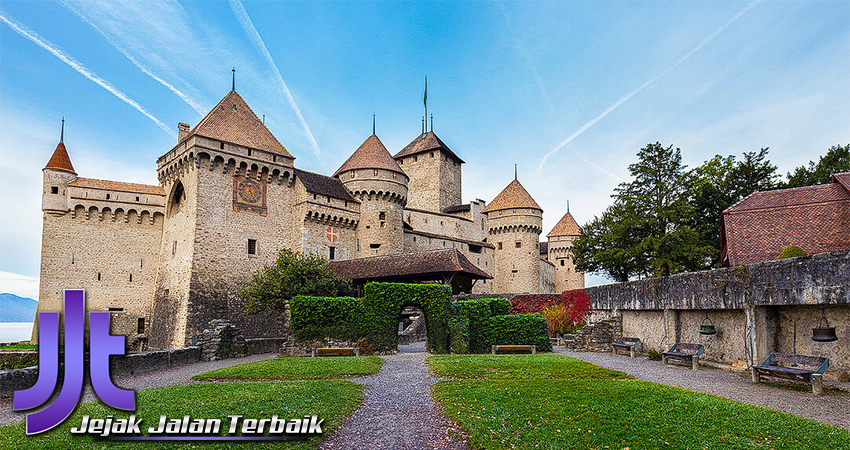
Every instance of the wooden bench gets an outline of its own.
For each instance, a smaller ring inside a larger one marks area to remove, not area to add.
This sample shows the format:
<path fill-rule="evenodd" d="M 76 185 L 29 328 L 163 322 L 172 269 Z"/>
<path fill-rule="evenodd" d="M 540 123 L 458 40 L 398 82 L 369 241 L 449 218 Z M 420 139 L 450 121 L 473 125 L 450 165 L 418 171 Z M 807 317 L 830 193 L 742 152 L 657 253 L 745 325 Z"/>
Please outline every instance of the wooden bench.
<path fill-rule="evenodd" d="M 330 356 L 359 356 L 359 349 L 355 348 L 313 348 L 312 357 Z"/>
<path fill-rule="evenodd" d="M 536 346 L 532 345 L 491 345 L 491 353 L 495 355 L 496 354 L 512 354 L 525 353 L 536 354 Z"/>
<path fill-rule="evenodd" d="M 641 342 L 639 338 L 622 337 L 616 342 L 612 344 L 612 355 L 617 355 L 619 349 L 626 350 L 628 351 L 630 358 L 634 358 L 636 353 L 637 349 Z"/>
<path fill-rule="evenodd" d="M 700 344 L 684 343 L 677 343 L 668 351 L 662 353 L 662 364 L 671 364 L 671 362 L 686 364 L 691 364 L 692 370 L 698 370 L 699 366 L 699 359 L 704 351 L 704 346 Z"/>
<path fill-rule="evenodd" d="M 779 378 L 792 381 L 800 382 L 811 385 L 813 393 L 817 395 L 823 395 L 823 385 L 822 376 L 829 366 L 829 359 L 822 357 L 776 353 L 771 353 L 760 365 L 752 367 L 752 380 L 755 384 L 761 381 L 761 376 Z"/>

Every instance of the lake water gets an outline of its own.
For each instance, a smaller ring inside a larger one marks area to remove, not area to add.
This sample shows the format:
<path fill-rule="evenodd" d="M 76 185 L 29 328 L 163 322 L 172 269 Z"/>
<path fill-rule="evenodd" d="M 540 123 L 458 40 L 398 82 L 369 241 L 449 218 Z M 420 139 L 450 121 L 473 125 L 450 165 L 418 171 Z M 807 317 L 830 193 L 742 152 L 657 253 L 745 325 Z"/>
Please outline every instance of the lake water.
<path fill-rule="evenodd" d="M 33 326 L 33 322 L 18 323 L 0 322 L 0 343 L 9 342 L 16 342 L 24 340 L 29 341 L 31 337 Z"/>

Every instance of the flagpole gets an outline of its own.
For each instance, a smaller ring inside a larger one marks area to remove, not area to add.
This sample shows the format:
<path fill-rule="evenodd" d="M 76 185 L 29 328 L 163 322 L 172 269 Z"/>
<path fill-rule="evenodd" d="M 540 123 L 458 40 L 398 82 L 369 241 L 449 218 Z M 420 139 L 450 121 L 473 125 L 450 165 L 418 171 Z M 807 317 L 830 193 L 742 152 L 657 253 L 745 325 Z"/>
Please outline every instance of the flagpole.
<path fill-rule="evenodd" d="M 427 74 L 425 77 L 425 90 L 423 98 L 423 100 L 425 111 L 425 120 L 427 121 L 428 114 L 427 109 Z M 427 131 L 427 127 L 426 126 L 425 131 Z"/>

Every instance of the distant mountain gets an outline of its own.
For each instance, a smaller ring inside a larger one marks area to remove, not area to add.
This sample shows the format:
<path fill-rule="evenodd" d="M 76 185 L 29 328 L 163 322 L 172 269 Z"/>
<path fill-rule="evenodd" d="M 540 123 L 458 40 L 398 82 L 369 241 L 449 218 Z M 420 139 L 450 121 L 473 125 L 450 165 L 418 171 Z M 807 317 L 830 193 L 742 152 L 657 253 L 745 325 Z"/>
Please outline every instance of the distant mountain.
<path fill-rule="evenodd" d="M 0 323 L 5 322 L 33 322 L 37 311 L 37 302 L 33 299 L 21 297 L 8 293 L 0 293 Z"/>

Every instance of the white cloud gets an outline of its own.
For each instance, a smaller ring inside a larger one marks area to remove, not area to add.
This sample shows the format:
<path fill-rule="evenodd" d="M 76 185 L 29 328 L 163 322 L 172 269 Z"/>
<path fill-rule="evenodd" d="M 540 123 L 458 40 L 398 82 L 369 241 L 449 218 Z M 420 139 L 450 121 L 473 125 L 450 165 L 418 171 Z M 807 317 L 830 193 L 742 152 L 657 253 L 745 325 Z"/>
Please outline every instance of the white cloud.
<path fill-rule="evenodd" d="M 37 300 L 39 291 L 39 279 L 34 277 L 30 277 L 14 273 L 0 271 L 0 293 L 10 293 L 19 296 Z"/>

